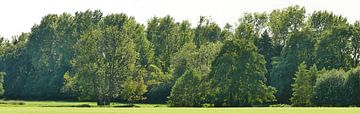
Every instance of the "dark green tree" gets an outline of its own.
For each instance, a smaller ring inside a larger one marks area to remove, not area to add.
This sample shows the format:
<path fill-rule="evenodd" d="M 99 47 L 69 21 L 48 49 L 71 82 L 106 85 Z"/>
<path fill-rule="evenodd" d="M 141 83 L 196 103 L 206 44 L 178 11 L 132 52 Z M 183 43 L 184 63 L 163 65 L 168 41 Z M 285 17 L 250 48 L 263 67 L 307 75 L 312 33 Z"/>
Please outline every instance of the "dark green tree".
<path fill-rule="evenodd" d="M 360 21 L 356 21 L 353 26 L 352 29 L 352 34 L 350 46 L 352 53 L 351 51 L 352 59 L 352 67 L 355 67 L 360 65 Z"/>
<path fill-rule="evenodd" d="M 315 105 L 322 106 L 341 106 L 345 105 L 346 101 L 346 95 L 344 87 L 345 77 L 345 72 L 342 70 L 331 70 L 321 75 L 319 79 L 318 79 L 314 88 L 314 93 L 312 101 Z"/>
<path fill-rule="evenodd" d="M 266 67 L 267 71 L 266 76 L 268 78 L 270 77 L 270 73 L 272 68 L 272 58 L 275 56 L 274 47 L 272 43 L 271 37 L 269 35 L 267 31 L 266 30 L 256 42 L 255 40 L 255 44 L 259 51 L 259 53 L 263 55 L 266 61 Z M 271 83 L 270 82 L 269 78 L 267 81 L 267 84 Z"/>
<path fill-rule="evenodd" d="M 357 67 L 352 69 L 346 74 L 348 75 L 346 79 L 344 87 L 346 91 L 347 104 L 350 105 L 360 106 L 360 97 L 359 99 L 360 91 L 360 67 Z"/>
<path fill-rule="evenodd" d="M 253 43 L 245 40 L 235 39 L 237 40 L 226 41 L 224 45 L 219 54 L 212 64 L 212 71 L 208 77 L 208 81 L 210 81 L 210 86 L 211 90 L 214 95 L 213 103 L 218 106 L 251 106 L 257 103 L 276 101 L 274 95 L 275 89 L 269 86 L 265 85 L 266 77 L 265 78 L 266 71 L 265 64 L 265 60 L 263 56 L 259 54 L 257 49 Z"/>
<path fill-rule="evenodd" d="M 307 64 L 312 64 L 313 55 L 315 49 L 314 46 L 315 43 L 313 37 L 311 37 L 311 32 L 310 32 L 306 30 L 292 34 L 290 38 L 288 39 L 287 44 L 284 48 L 281 54 L 280 58 L 274 58 L 273 62 L 273 66 L 272 70 L 270 74 L 270 84 L 278 90 L 276 96 L 277 94 L 277 99 L 279 103 L 289 103 L 289 99 L 291 98 L 292 93 L 291 89 L 291 85 L 294 81 L 293 78 L 298 66 L 301 62 L 305 62 Z"/>
<path fill-rule="evenodd" d="M 351 53 L 352 51 L 350 47 L 349 49 L 349 42 L 351 35 L 350 27 L 347 25 L 341 25 L 339 26 L 334 27 L 330 30 L 328 30 L 323 33 L 318 44 L 317 43 L 317 48 L 315 53 L 316 55 L 316 62 L 317 66 L 321 69 L 324 68 L 329 69 L 333 69 L 342 68 L 347 69 L 351 68 L 351 64 L 350 62 L 352 58 L 351 57 Z"/>
<path fill-rule="evenodd" d="M 195 30 L 194 42 L 197 47 L 199 47 L 204 44 L 208 42 L 213 42 L 226 40 L 220 36 L 221 34 L 221 28 L 216 23 L 211 21 L 212 20 L 203 16 L 200 16 L 200 19 L 198 24 Z"/>

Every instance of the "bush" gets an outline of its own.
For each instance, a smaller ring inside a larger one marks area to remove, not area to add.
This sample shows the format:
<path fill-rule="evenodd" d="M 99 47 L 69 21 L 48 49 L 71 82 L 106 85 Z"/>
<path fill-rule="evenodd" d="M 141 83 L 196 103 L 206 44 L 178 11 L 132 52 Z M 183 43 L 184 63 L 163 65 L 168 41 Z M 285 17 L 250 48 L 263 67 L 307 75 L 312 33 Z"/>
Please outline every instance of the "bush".
<path fill-rule="evenodd" d="M 312 102 L 318 106 L 344 106 L 346 102 L 346 100 L 344 88 L 345 76 L 345 72 L 342 70 L 331 70 L 321 75 L 319 80 L 317 80 L 317 81 L 314 88 L 314 95 L 312 101 Z"/>
<path fill-rule="evenodd" d="M 201 76 L 198 72 L 193 70 L 188 70 L 190 71 L 186 71 L 176 82 L 171 91 L 171 94 L 170 94 L 168 103 L 170 106 L 179 107 L 187 106 L 194 107 L 194 106 L 199 107 L 201 106 L 201 92 L 198 85 L 200 84 L 201 80 Z"/>
<path fill-rule="evenodd" d="M 360 106 L 360 65 L 359 67 L 352 69 L 347 73 L 348 75 L 347 79 L 346 80 L 345 85 L 347 96 L 348 99 L 347 104 L 350 105 Z"/>

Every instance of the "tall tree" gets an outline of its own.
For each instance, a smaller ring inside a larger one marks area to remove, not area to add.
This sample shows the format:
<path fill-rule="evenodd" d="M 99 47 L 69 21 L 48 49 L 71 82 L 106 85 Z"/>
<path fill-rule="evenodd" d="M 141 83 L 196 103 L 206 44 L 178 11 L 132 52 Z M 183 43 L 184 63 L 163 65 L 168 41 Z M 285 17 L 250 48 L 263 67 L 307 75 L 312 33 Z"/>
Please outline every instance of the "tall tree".
<path fill-rule="evenodd" d="M 271 38 L 268 33 L 269 32 L 265 31 L 264 32 L 261 36 L 256 42 L 255 40 L 255 44 L 259 51 L 259 53 L 263 55 L 265 59 L 266 63 L 266 67 L 267 71 L 266 76 L 268 78 L 270 77 L 270 73 L 272 68 L 272 58 L 275 56 L 273 42 L 272 44 Z M 270 82 L 269 78 L 267 81 L 267 84 L 271 83 Z"/>
<path fill-rule="evenodd" d="M 295 32 L 300 31 L 300 30 L 304 24 L 305 15 L 306 11 L 304 7 L 296 6 L 291 6 L 284 9 L 279 10 L 275 10 L 270 13 L 268 27 L 269 27 L 272 34 L 272 36 L 276 52 L 277 52 L 277 56 L 281 54 L 280 53 L 282 49 L 286 44 L 286 40 L 288 39 L 291 34 L 291 33 Z"/>
<path fill-rule="evenodd" d="M 146 32 L 147 32 L 147 37 L 149 40 L 154 46 L 155 54 L 154 54 L 156 59 L 155 61 L 155 65 L 159 67 L 164 71 L 162 72 L 168 73 L 169 71 L 170 62 L 172 54 L 173 54 L 179 50 L 186 42 L 191 42 L 193 37 L 193 32 L 188 21 L 185 21 L 181 23 L 175 22 L 174 18 L 170 16 L 166 16 L 162 18 L 159 18 L 155 17 L 149 20 L 148 25 Z"/>
<path fill-rule="evenodd" d="M 110 15 L 104 18 L 104 25 L 83 35 L 77 44 L 77 57 L 73 60 L 79 73 L 77 73 L 80 86 L 85 86 L 82 88 L 89 88 L 93 91 L 89 94 L 98 99 L 98 105 L 109 105 L 112 98 L 117 98 L 119 97 L 130 101 L 134 95 L 139 98 L 139 94 L 144 94 L 143 80 L 142 73 L 136 73 L 134 69 L 138 59 L 138 56 L 133 39 L 135 39 L 133 35 L 137 26 L 134 18 L 122 14 L 118 15 L 114 14 L 115 15 Z M 119 18 L 125 20 L 117 20 Z M 139 86 L 135 85 L 139 83 Z M 88 91 L 87 89 L 82 91 Z"/>
<path fill-rule="evenodd" d="M 236 39 L 236 40 L 227 41 L 224 45 L 219 54 L 212 64 L 212 70 L 208 78 L 212 91 L 214 95 L 214 101 L 215 105 L 230 106 L 249 106 L 253 105 L 257 103 L 270 102 L 275 100 L 274 94 L 275 90 L 274 88 L 265 85 L 266 78 L 265 76 L 266 70 L 264 57 L 258 53 L 258 51 L 254 44 L 245 40 Z"/>
<path fill-rule="evenodd" d="M 266 25 L 268 21 L 268 15 L 265 13 L 256 13 L 250 14 L 252 13 L 245 13 L 239 20 L 239 24 L 235 32 L 235 37 L 240 38 L 245 38 L 248 40 L 257 41 L 259 38 L 262 32 L 266 30 Z"/>
<path fill-rule="evenodd" d="M 311 97 L 312 91 L 311 78 L 309 72 L 306 68 L 306 67 L 305 63 L 301 63 L 298 68 L 297 72 L 295 73 L 294 82 L 292 85 L 292 89 L 293 93 L 292 94 L 292 98 L 290 99 L 292 103 L 292 105 L 297 106 L 310 106 L 311 104 Z"/>
<path fill-rule="evenodd" d="M 311 15 L 307 21 L 307 25 L 311 30 L 315 34 L 313 34 L 315 38 L 319 39 L 321 35 L 324 31 L 329 30 L 336 26 L 347 23 L 347 19 L 339 15 L 335 15 L 334 13 L 326 11 L 314 11 Z"/>
<path fill-rule="evenodd" d="M 342 25 L 334 27 L 330 30 L 328 30 L 324 32 L 318 44 L 317 43 L 317 48 L 315 53 L 316 55 L 316 62 L 317 66 L 321 69 L 324 68 L 329 69 L 340 68 L 349 69 L 351 66 L 350 62 L 351 60 L 351 53 L 352 51 L 350 47 L 349 49 L 349 42 L 351 35 L 350 27 L 347 25 Z"/>
<path fill-rule="evenodd" d="M 200 19 L 198 24 L 195 30 L 194 42 L 197 47 L 199 47 L 207 42 L 212 42 L 221 41 L 226 40 L 220 37 L 221 33 L 221 28 L 216 23 L 211 21 L 212 20 L 204 16 L 200 16 Z"/>
<path fill-rule="evenodd" d="M 353 26 L 352 30 L 352 34 L 350 46 L 351 50 L 352 62 L 352 67 L 355 67 L 360 65 L 360 21 L 356 21 Z"/>
<path fill-rule="evenodd" d="M 296 71 L 297 71 L 297 67 L 300 63 L 304 61 L 307 64 L 312 64 L 312 63 L 314 56 L 313 54 L 315 49 L 314 46 L 315 43 L 310 31 L 308 31 L 308 29 L 303 30 L 305 31 L 298 32 L 291 35 L 287 42 L 287 43 L 282 52 L 280 58 L 275 58 L 272 70 L 270 74 L 270 84 L 278 90 L 277 95 L 277 99 L 279 103 L 289 103 L 289 98 L 290 100 L 292 92 L 291 89 L 291 85 L 293 82 L 293 77 Z"/>

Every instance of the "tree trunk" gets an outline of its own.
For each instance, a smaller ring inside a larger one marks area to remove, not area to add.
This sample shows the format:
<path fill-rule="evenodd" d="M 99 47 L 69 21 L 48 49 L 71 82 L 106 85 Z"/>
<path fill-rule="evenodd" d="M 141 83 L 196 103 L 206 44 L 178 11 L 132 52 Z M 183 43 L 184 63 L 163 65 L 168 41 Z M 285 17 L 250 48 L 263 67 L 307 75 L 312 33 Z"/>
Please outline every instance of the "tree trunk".
<path fill-rule="evenodd" d="M 104 104 L 103 98 L 98 98 L 97 101 L 97 105 L 99 106 L 103 106 Z"/>
<path fill-rule="evenodd" d="M 104 105 L 110 106 L 110 97 L 106 97 L 104 101 Z"/>

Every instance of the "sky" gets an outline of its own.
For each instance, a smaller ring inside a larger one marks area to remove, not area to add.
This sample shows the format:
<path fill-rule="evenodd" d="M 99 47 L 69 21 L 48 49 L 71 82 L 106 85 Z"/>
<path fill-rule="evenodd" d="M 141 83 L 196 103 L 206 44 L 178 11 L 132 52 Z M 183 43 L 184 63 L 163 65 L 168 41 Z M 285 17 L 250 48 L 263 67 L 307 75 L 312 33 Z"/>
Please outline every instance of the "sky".
<path fill-rule="evenodd" d="M 60 14 L 64 12 L 73 14 L 78 11 L 84 11 L 88 9 L 93 10 L 100 9 L 105 15 L 113 13 L 126 13 L 127 15 L 134 16 L 139 23 L 146 24 L 147 20 L 155 16 L 161 16 L 170 15 L 175 18 L 176 21 L 189 20 L 194 25 L 196 25 L 200 16 L 206 16 L 210 17 L 221 26 L 223 26 L 227 23 L 236 24 L 238 19 L 245 13 L 260 12 L 266 12 L 270 13 L 272 10 L 285 8 L 289 6 L 296 5 L 305 6 L 308 15 L 314 11 L 321 10 L 333 11 L 336 14 L 346 17 L 350 23 L 360 20 L 360 1 L 356 0 L 0 0 L 0 36 L 10 39 L 12 36 L 19 35 L 23 32 L 30 32 L 32 25 L 39 24 L 43 16 L 50 14 Z"/>

